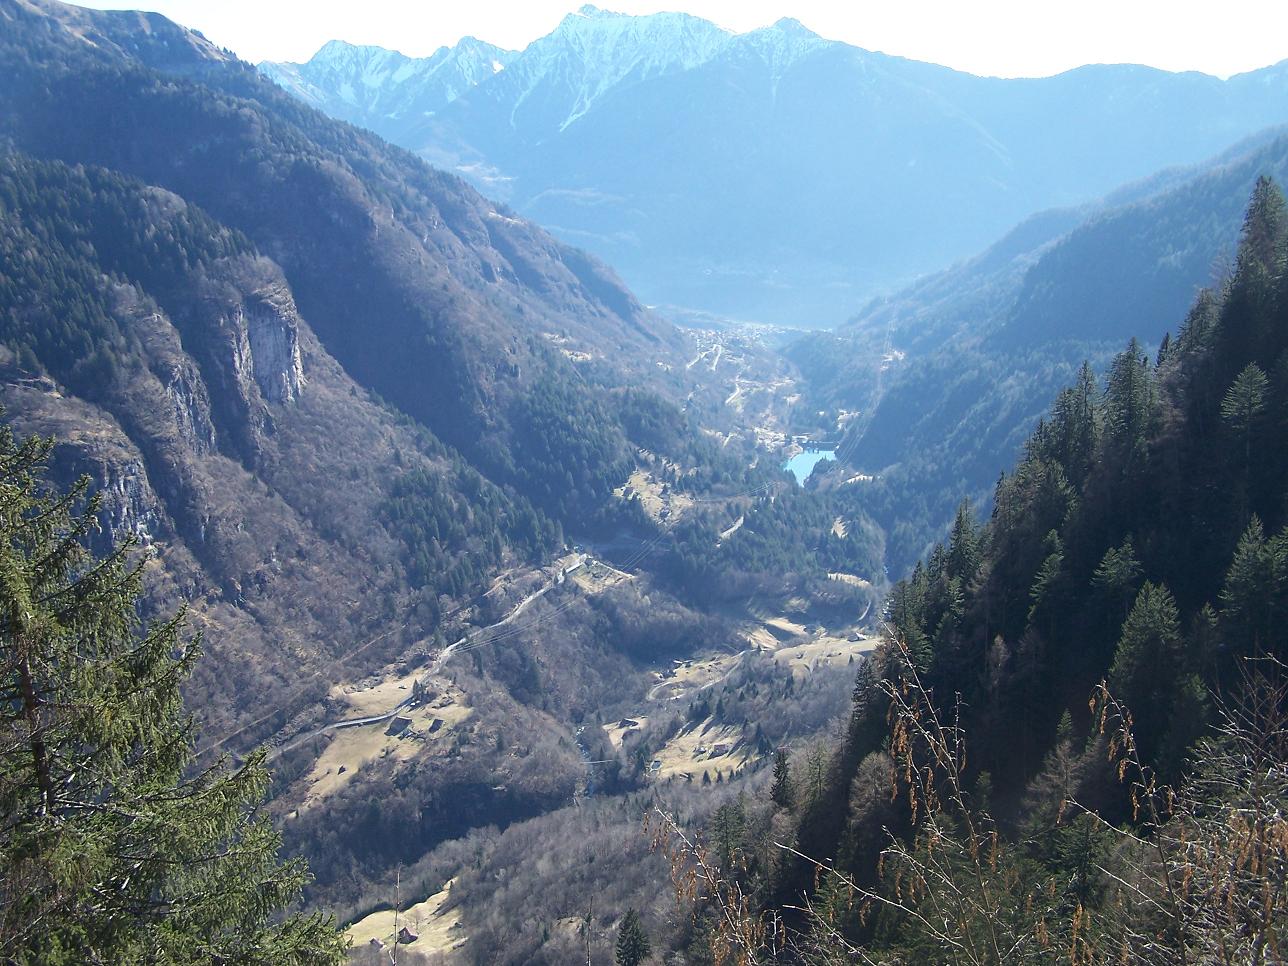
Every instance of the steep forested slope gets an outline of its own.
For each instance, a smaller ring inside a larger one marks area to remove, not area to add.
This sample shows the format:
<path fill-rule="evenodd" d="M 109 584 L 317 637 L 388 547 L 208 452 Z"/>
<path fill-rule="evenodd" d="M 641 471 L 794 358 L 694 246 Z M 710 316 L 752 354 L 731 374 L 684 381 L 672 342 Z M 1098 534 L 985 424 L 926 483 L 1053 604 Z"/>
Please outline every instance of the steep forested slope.
<path fill-rule="evenodd" d="M 876 960 L 1007 962 L 1071 954 L 1077 962 L 1277 961 L 1282 956 L 1284 845 L 1280 834 L 1288 755 L 1284 740 L 1288 521 L 1288 210 L 1278 187 L 1261 178 L 1252 196 L 1233 273 L 1218 291 L 1204 291 L 1155 361 L 1134 339 L 1113 361 L 1102 387 L 1087 370 L 1058 399 L 1013 469 L 997 485 L 993 517 L 981 528 L 963 504 L 951 534 L 888 598 L 889 644 L 859 675 L 847 737 L 834 750 L 825 778 L 790 796 L 787 771 L 769 806 L 775 838 L 824 865 L 766 849 L 756 836 L 768 818 L 748 814 L 734 842 L 750 857 L 726 872 L 774 905 L 800 908 L 801 892 L 814 893 L 811 944 L 824 961 L 846 961 L 846 942 L 863 944 Z M 1220 721 L 1222 732 L 1196 752 L 1193 744 Z"/>
<path fill-rule="evenodd" d="M 1288 178 L 1288 138 L 1275 129 L 1196 169 L 1177 169 L 1122 190 L 1091 209 L 1057 210 L 1029 220 L 976 259 L 918 283 L 896 297 L 878 301 L 836 333 L 815 333 L 787 349 L 804 373 L 812 409 L 860 410 L 840 449 L 846 465 L 830 473 L 834 484 L 859 472 L 878 477 L 874 482 L 846 485 L 856 504 L 867 508 L 888 531 L 892 574 L 904 573 L 948 525 L 963 494 L 983 505 L 1000 470 L 1011 460 L 1051 399 L 1052 386 L 1070 381 L 1084 358 L 1101 370 L 1129 331 L 1154 347 L 1197 290 L 1228 270 L 1245 198 L 1259 174 Z"/>
<path fill-rule="evenodd" d="M 422 422 L 500 482 L 549 477 L 553 469 L 539 460 L 518 466 L 511 461 L 526 400 L 547 372 L 580 385 L 568 357 L 573 354 L 618 373 L 632 371 L 656 385 L 678 337 L 647 315 L 606 268 L 484 200 L 456 178 L 434 171 L 405 153 L 300 106 L 246 66 L 159 17 L 83 11 L 59 4 L 8 1 L 0 8 L 5 24 L 0 55 L 12 73 L 3 93 L 3 135 L 31 155 L 102 165 L 174 191 L 240 232 L 281 266 L 302 311 L 329 351 L 353 377 Z M 621 431 L 610 424 L 586 474 L 611 473 L 627 454 Z"/>
<path fill-rule="evenodd" d="M 345 655 L 384 621 L 401 613 L 405 624 L 364 658 L 371 661 L 433 631 L 444 599 L 474 586 L 509 559 L 537 558 L 558 543 L 559 528 L 520 496 L 499 491 L 427 433 L 396 417 L 346 376 L 299 314 L 291 287 L 276 264 L 258 253 L 250 241 L 169 192 L 97 168 L 75 168 L 11 154 L 0 157 L 0 320 L 5 408 L 21 429 L 56 435 L 63 477 L 89 472 L 105 497 L 106 538 L 137 534 L 160 549 L 152 584 L 158 599 L 191 599 L 194 621 L 209 628 L 210 659 L 198 666 L 192 693 L 213 732 L 250 709 L 249 696 L 271 707 L 281 691 L 296 691 L 317 672 L 341 674 Z M 418 559 L 395 499 L 409 480 L 423 480 L 416 513 L 451 522 L 438 530 L 432 559 Z M 280 717 L 260 723 L 271 733 L 293 709 L 284 706 Z"/>

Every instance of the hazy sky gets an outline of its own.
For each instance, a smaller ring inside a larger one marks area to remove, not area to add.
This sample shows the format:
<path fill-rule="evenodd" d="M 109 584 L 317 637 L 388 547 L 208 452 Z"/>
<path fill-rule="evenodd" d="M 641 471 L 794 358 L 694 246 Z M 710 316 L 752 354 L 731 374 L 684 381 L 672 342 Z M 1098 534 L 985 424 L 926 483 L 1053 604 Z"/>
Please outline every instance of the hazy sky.
<path fill-rule="evenodd" d="M 1288 0 L 977 0 L 601 0 L 598 6 L 635 14 L 678 8 L 742 32 L 791 15 L 824 37 L 977 73 L 1005 76 L 1040 76 L 1092 62 L 1140 62 L 1171 70 L 1199 70 L 1223 76 L 1288 59 Z M 424 55 L 467 34 L 516 50 L 553 28 L 579 0 L 217 0 L 89 0 L 88 7 L 154 9 L 202 33 L 248 60 L 305 60 L 331 38 L 392 48 L 410 55 Z"/>

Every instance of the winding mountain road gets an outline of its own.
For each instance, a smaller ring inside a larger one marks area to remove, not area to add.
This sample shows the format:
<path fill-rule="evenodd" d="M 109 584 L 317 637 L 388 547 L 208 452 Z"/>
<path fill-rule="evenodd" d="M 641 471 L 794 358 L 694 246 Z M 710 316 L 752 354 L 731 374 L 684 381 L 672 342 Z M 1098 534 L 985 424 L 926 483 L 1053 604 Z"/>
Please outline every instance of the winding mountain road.
<path fill-rule="evenodd" d="M 482 646 L 493 641 L 493 633 L 508 626 L 522 614 L 532 603 L 563 582 L 564 577 L 562 572 L 548 580 L 545 584 L 525 597 L 501 620 L 459 640 L 447 646 L 437 655 L 423 677 L 427 678 L 437 675 L 451 657 L 474 637 L 476 641 L 470 647 Z M 353 727 L 360 727 L 388 721 L 412 704 L 412 696 L 408 695 L 389 710 L 378 714 L 342 719 L 326 723 L 292 739 L 269 752 L 266 759 L 270 761 L 326 733 Z"/>

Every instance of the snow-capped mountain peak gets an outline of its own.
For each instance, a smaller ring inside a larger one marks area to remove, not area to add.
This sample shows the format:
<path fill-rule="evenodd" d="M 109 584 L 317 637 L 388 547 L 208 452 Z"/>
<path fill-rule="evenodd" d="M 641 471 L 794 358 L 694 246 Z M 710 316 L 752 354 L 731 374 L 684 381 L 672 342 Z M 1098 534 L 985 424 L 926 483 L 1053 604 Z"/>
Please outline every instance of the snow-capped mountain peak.
<path fill-rule="evenodd" d="M 684 13 L 661 13 L 639 16 L 617 13 L 588 4 L 564 17 L 554 31 L 530 44 L 515 62 L 509 79 L 515 104 L 521 104 L 538 89 L 548 98 L 556 87 L 565 110 L 557 125 L 562 130 L 590 109 L 601 97 L 621 84 L 692 68 L 707 61 L 727 45 L 732 34 L 710 22 Z"/>
<path fill-rule="evenodd" d="M 426 58 L 412 58 L 382 47 L 354 45 L 334 39 L 325 44 L 304 64 L 264 62 L 258 68 L 279 85 L 330 114 L 371 126 L 375 117 L 395 122 L 407 117 L 422 117 L 436 112 L 473 87 L 503 70 L 516 54 L 467 35 L 452 47 L 442 47 Z"/>
<path fill-rule="evenodd" d="M 768 65 L 776 79 L 803 57 L 830 43 L 790 17 L 739 36 L 701 17 L 672 12 L 633 16 L 587 4 L 566 15 L 553 30 L 516 55 L 469 36 L 424 58 L 409 58 L 395 51 L 329 41 L 305 64 L 263 64 L 260 69 L 277 83 L 324 110 L 396 138 L 398 128 L 436 114 L 465 93 L 481 86 L 480 96 L 504 108 L 512 128 L 536 139 L 570 126 L 616 89 L 696 68 L 724 54 L 754 58 Z"/>
<path fill-rule="evenodd" d="M 782 18 L 771 25 L 739 35 L 737 39 L 740 49 L 752 52 L 769 64 L 775 75 L 779 75 L 794 63 L 820 49 L 831 46 L 836 42 L 824 39 L 793 18 Z"/>

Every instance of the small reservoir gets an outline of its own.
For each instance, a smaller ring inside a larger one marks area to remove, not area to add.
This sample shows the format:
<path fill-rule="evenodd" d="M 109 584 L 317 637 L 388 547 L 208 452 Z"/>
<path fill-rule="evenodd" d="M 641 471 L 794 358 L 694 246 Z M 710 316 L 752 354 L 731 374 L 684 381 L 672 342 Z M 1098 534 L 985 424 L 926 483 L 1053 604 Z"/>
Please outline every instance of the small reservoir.
<path fill-rule="evenodd" d="M 805 449 L 784 463 L 781 468 L 792 473 L 796 478 L 798 485 L 803 486 L 816 465 L 820 462 L 835 460 L 835 450 Z"/>

